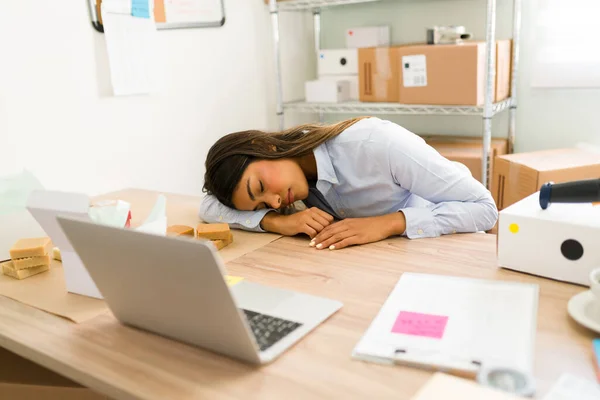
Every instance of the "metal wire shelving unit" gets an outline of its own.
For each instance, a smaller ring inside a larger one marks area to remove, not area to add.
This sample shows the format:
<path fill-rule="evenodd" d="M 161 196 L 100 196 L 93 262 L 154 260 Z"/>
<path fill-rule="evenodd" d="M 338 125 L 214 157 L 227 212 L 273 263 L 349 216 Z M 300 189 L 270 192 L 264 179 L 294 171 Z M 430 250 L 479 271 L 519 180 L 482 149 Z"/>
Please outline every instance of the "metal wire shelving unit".
<path fill-rule="evenodd" d="M 322 119 L 324 114 L 332 114 L 339 113 L 369 115 L 381 114 L 390 115 L 436 115 L 481 116 L 483 124 L 482 142 L 482 182 L 486 187 L 490 187 L 489 170 L 491 150 L 492 126 L 492 117 L 505 110 L 509 111 L 508 152 L 513 153 L 516 134 L 517 85 L 521 20 L 521 0 L 513 0 L 513 21 L 511 77 L 511 97 L 498 103 L 493 103 L 496 62 L 495 44 L 496 40 L 496 0 L 487 0 L 486 27 L 486 78 L 484 102 L 483 106 L 446 106 L 424 105 L 408 105 L 397 103 L 374 103 L 350 102 L 330 104 L 312 103 L 301 101 L 284 102 L 283 99 L 279 33 L 279 12 L 311 11 L 313 16 L 316 55 L 320 49 L 321 23 L 321 9 L 329 7 L 346 6 L 353 4 L 378 2 L 394 0 L 289 0 L 280 2 L 269 0 L 269 8 L 273 38 L 273 50 L 275 62 L 277 113 L 279 120 L 280 129 L 284 129 L 284 121 L 285 111 L 309 113 L 318 113 Z"/>

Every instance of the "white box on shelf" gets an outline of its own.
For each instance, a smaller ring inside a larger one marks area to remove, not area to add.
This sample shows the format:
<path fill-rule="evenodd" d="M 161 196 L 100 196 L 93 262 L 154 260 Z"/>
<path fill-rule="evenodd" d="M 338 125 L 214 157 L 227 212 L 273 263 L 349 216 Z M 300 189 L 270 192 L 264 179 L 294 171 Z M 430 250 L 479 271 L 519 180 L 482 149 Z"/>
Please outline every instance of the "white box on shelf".
<path fill-rule="evenodd" d="M 318 79 L 320 80 L 307 81 L 305 84 L 305 92 L 306 102 L 317 103 L 336 103 L 348 101 L 350 96 L 350 83 L 346 80 L 341 79 L 337 80 L 333 79 Z"/>
<path fill-rule="evenodd" d="M 358 49 L 331 49 L 329 50 L 323 50 L 319 51 L 318 64 L 318 72 L 319 76 L 328 75 L 358 75 Z"/>
<path fill-rule="evenodd" d="M 589 286 L 589 272 L 600 265 L 600 208 L 589 203 L 581 204 L 552 204 L 546 210 L 542 210 L 539 204 L 539 192 L 538 192 L 506 208 L 499 213 L 497 253 L 499 265 L 506 268 L 563 281 Z"/>
<path fill-rule="evenodd" d="M 346 34 L 346 47 L 349 48 L 385 47 L 390 46 L 390 30 L 389 26 L 375 26 L 371 27 L 360 27 L 347 29 Z"/>
<path fill-rule="evenodd" d="M 324 75 L 319 77 L 319 79 L 326 80 L 344 80 L 348 81 L 350 86 L 349 91 L 349 100 L 354 101 L 359 101 L 359 80 L 358 75 Z"/>

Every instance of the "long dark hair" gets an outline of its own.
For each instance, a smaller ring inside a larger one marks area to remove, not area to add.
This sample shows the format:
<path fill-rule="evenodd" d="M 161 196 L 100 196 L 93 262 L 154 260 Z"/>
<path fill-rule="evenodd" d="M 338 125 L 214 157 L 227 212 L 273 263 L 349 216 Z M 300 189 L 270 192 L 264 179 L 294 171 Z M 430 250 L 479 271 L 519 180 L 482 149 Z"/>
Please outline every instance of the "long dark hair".
<path fill-rule="evenodd" d="M 232 201 L 233 194 L 246 168 L 251 162 L 262 159 L 276 159 L 301 157 L 310 153 L 317 147 L 328 140 L 335 137 L 353 124 L 366 117 L 359 117 L 329 125 L 305 124 L 281 132 L 271 133 L 255 130 L 243 131 L 229 134 L 221 138 L 212 146 L 207 155 L 203 191 L 214 196 L 223 204 L 234 209 Z"/>

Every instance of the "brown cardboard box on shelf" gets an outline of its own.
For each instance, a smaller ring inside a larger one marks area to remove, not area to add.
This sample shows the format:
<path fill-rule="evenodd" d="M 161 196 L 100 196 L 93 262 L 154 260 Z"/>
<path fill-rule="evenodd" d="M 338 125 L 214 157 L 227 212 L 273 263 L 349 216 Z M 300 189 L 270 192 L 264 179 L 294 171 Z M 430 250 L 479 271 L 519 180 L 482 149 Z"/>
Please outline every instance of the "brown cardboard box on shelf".
<path fill-rule="evenodd" d="M 399 86 L 398 79 L 399 75 L 397 54 L 399 47 L 383 47 L 381 48 L 362 48 L 358 49 L 359 75 L 359 99 L 363 102 L 399 102 Z"/>
<path fill-rule="evenodd" d="M 494 101 L 497 102 L 504 100 L 510 97 L 511 83 L 512 53 L 512 40 L 508 39 L 509 40 L 498 40 L 496 48 L 496 63 L 495 96 Z"/>
<path fill-rule="evenodd" d="M 399 68 L 399 102 L 403 104 L 448 105 L 462 105 L 479 106 L 484 104 L 486 76 L 486 43 L 473 41 L 457 45 L 427 45 L 405 46 L 399 47 L 397 53 Z M 510 82 L 511 40 L 497 41 L 496 48 L 496 78 L 494 82 L 494 101 L 497 102 L 509 97 Z"/>
<path fill-rule="evenodd" d="M 68 379 L 11 352 L 0 347 L 0 399 L 18 399 L 71 400 L 108 400 L 109 398 L 79 385 Z"/>
<path fill-rule="evenodd" d="M 498 156 L 495 161 L 492 183 L 492 193 L 499 210 L 507 207 L 538 191 L 543 184 L 549 181 L 557 183 L 583 179 L 600 178 L 600 153 L 576 148 L 567 148 L 565 149 L 558 149 Z"/>
<path fill-rule="evenodd" d="M 421 135 L 425 141 L 447 159 L 461 163 L 468 167 L 473 177 L 480 181 L 482 177 L 482 160 L 483 144 L 482 137 L 433 135 Z M 497 138 L 492 138 L 491 147 L 491 152 L 490 177 L 494 167 L 494 160 L 496 156 L 508 153 L 508 143 L 507 139 Z"/>

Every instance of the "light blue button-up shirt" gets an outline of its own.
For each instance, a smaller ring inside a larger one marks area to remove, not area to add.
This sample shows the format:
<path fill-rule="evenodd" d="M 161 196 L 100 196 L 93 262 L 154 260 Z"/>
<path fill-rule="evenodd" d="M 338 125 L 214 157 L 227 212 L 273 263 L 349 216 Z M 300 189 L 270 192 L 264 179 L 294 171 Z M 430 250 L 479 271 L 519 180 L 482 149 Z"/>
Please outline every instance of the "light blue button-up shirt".
<path fill-rule="evenodd" d="M 338 218 L 356 218 L 382 215 L 402 211 L 406 219 L 405 235 L 409 238 L 435 237 L 449 233 L 482 231 L 491 229 L 497 221 L 498 211 L 490 192 L 464 168 L 444 158 L 420 137 L 394 123 L 376 118 L 367 118 L 356 123 L 337 136 L 314 149 L 318 177 L 316 187 Z M 236 228 L 263 232 L 260 223 L 265 214 L 273 210 L 240 211 L 223 206 L 214 196 L 208 195 L 201 201 L 200 216 L 206 222 L 225 222 Z M 303 201 L 307 207 L 320 206 L 310 202 L 314 195 Z"/>

